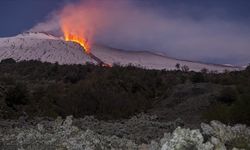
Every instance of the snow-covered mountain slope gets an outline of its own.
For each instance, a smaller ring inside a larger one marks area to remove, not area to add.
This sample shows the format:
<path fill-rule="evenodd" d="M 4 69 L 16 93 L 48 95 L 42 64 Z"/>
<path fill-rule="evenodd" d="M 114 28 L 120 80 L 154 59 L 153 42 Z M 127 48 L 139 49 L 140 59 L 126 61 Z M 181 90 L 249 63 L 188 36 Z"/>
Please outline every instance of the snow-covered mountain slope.
<path fill-rule="evenodd" d="M 14 37 L 4 38 L 0 38 L 0 60 L 2 60 L 8 58 L 12 58 L 18 61 L 23 60 L 39 60 L 43 62 L 49 62 L 53 63 L 57 62 L 60 64 L 85 64 L 86 62 L 95 63 L 97 62 L 94 60 L 85 53 L 83 52 L 83 48 L 78 44 L 70 42 L 66 42 L 58 38 L 52 36 L 45 33 L 23 33 L 25 34 L 21 34 Z"/>
<path fill-rule="evenodd" d="M 53 63 L 57 62 L 60 64 L 84 64 L 87 62 L 97 64 L 101 62 L 112 65 L 115 64 L 119 64 L 124 66 L 129 64 L 141 67 L 148 69 L 161 69 L 172 70 L 176 69 L 176 64 L 180 64 L 180 66 L 188 66 L 190 70 L 199 71 L 204 68 L 215 71 L 222 72 L 225 70 L 229 71 L 242 69 L 236 67 L 221 65 L 208 64 L 197 62 L 188 61 L 180 60 L 168 57 L 163 55 L 150 52 L 128 51 L 111 48 L 104 46 L 97 45 L 93 45 L 91 50 L 91 54 L 89 55 L 84 52 L 83 49 L 79 44 L 71 42 L 67 42 L 59 38 L 53 36 L 46 33 L 29 32 L 18 35 L 14 37 L 4 38 L 0 38 L 0 61 L 7 58 L 12 58 L 18 61 L 25 60 L 39 60 L 43 62 L 49 62 Z"/>
<path fill-rule="evenodd" d="M 176 69 L 176 64 L 180 64 L 180 66 L 184 66 L 184 65 L 188 66 L 191 70 L 196 71 L 200 71 L 205 68 L 211 71 L 211 70 L 215 71 L 222 72 L 226 70 L 231 71 L 235 70 L 239 70 L 241 68 L 235 67 L 222 65 L 208 64 L 204 63 L 181 60 L 180 60 L 172 58 L 162 55 L 154 53 L 142 51 L 143 52 L 137 51 L 128 51 L 110 48 L 109 47 L 94 45 L 92 48 L 91 52 L 105 63 L 110 64 L 114 64 L 127 65 L 131 64 L 137 66 L 138 66 L 149 69 L 161 69 L 172 70 Z"/>

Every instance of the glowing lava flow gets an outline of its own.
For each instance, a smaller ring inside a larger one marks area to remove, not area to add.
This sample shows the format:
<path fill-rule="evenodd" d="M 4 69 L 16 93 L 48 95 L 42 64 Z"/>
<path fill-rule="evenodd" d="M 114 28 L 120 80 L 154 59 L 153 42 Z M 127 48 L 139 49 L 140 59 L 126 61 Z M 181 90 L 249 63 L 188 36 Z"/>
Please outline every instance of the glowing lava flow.
<path fill-rule="evenodd" d="M 113 66 L 105 63 L 100 59 L 91 53 L 90 49 L 91 49 L 90 43 L 89 43 L 88 39 L 81 35 L 87 35 L 82 33 L 84 32 L 80 30 L 75 30 L 71 32 L 69 32 L 67 24 L 62 24 L 61 28 L 64 34 L 64 37 L 65 41 L 75 42 L 81 45 L 86 53 L 100 65 L 100 66 L 105 67 L 111 67 Z M 77 31 L 79 32 L 76 32 Z"/>
<path fill-rule="evenodd" d="M 62 24 L 61 28 L 64 34 L 64 38 L 66 42 L 67 41 L 75 42 L 81 45 L 84 49 L 87 54 L 91 53 L 90 52 L 90 45 L 86 37 L 85 39 L 84 36 L 81 35 L 84 35 L 77 32 L 70 32 L 70 31 L 67 25 L 66 24 Z"/>
<path fill-rule="evenodd" d="M 82 38 L 79 36 L 68 33 L 64 33 L 64 37 L 66 41 L 68 41 L 75 42 L 79 44 L 84 48 L 85 52 L 89 54 L 90 52 L 90 46 L 87 39 Z"/>

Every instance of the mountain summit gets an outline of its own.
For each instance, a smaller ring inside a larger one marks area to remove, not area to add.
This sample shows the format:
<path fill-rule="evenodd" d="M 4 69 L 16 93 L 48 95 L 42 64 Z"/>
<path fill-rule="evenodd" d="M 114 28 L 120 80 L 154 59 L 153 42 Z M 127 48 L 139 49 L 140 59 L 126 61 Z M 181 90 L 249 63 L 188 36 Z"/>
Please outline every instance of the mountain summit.
<path fill-rule="evenodd" d="M 118 64 L 124 66 L 128 65 L 132 65 L 140 67 L 147 69 L 161 69 L 172 70 L 176 69 L 176 64 L 179 64 L 181 66 L 187 66 L 191 70 L 195 71 L 199 71 L 205 68 L 211 70 L 222 72 L 225 70 L 231 71 L 235 70 L 239 70 L 241 68 L 236 67 L 221 65 L 209 64 L 198 62 L 181 60 L 172 58 L 162 55 L 155 53 L 144 51 L 127 51 L 119 49 L 116 49 L 105 46 L 97 45 L 93 45 L 91 49 L 91 54 L 86 53 L 81 45 L 74 42 L 67 42 L 60 38 L 51 35 L 46 33 L 36 32 L 28 32 L 12 37 L 0 38 L 0 60 L 8 58 L 12 58 L 17 61 L 28 60 L 38 60 L 44 62 L 56 63 L 63 64 L 83 64 L 90 63 L 97 64 L 101 62 L 108 65 Z"/>

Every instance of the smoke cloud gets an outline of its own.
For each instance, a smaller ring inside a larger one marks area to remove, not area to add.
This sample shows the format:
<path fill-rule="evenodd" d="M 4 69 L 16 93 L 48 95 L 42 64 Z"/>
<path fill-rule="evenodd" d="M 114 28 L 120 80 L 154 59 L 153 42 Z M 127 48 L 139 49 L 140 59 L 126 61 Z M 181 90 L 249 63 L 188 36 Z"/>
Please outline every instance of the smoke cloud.
<path fill-rule="evenodd" d="M 69 4 L 53 13 L 53 14 L 48 21 L 36 25 L 32 30 L 51 32 L 60 31 L 62 22 L 70 24 L 73 32 L 79 32 L 94 43 L 104 44 L 112 47 L 130 50 L 145 50 L 163 52 L 169 56 L 186 59 L 217 63 L 246 64 L 250 62 L 250 31 L 248 23 L 243 23 L 232 20 L 228 20 L 222 19 L 213 14 L 213 15 L 206 14 L 202 19 L 196 19 L 184 13 L 175 11 L 172 9 L 164 11 L 164 14 L 151 8 L 138 6 L 134 1 L 126 0 L 122 1 L 112 0 L 105 1 L 91 0 L 85 0 L 80 2 Z"/>

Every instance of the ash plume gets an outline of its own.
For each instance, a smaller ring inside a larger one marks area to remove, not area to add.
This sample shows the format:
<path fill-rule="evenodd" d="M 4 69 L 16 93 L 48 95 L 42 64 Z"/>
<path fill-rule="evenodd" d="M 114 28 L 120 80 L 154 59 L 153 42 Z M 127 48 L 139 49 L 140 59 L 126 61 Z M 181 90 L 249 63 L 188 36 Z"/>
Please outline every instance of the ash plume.
<path fill-rule="evenodd" d="M 71 30 L 78 33 L 86 37 L 94 43 L 99 43 L 118 48 L 132 50 L 146 50 L 163 52 L 170 56 L 187 59 L 218 63 L 245 64 L 249 63 L 250 57 L 250 34 L 249 23 L 243 23 L 233 20 L 227 20 L 219 17 L 214 13 L 204 15 L 201 19 L 196 19 L 186 14 L 185 11 L 176 11 L 172 9 L 166 10 L 162 13 L 148 7 L 142 7 L 138 5 L 138 1 L 126 0 L 123 1 L 117 0 L 100 1 L 96 0 L 82 0 L 82 1 L 65 5 L 62 9 L 56 10 L 48 20 L 35 26 L 32 30 L 34 31 L 60 32 L 62 24 L 67 23 Z"/>
<path fill-rule="evenodd" d="M 46 21 L 42 22 L 41 22 L 37 24 L 31 29 L 30 28 L 29 32 L 42 32 L 55 33 L 59 34 L 60 33 L 59 26 L 60 26 L 59 21 L 60 20 L 58 12 L 54 12 L 52 13 L 47 17 Z"/>

